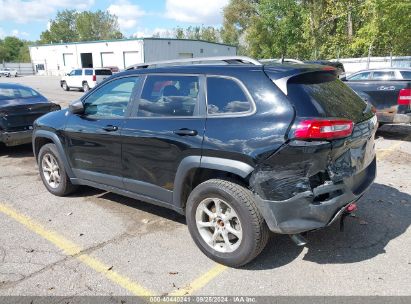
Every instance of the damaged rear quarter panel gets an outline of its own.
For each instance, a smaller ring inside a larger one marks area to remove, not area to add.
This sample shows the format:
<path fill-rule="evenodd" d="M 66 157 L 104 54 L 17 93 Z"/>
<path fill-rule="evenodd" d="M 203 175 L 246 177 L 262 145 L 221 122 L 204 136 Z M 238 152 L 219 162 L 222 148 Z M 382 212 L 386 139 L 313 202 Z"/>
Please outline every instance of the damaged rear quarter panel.
<path fill-rule="evenodd" d="M 263 162 L 256 166 L 250 180 L 250 184 L 252 188 L 262 199 L 267 200 L 281 201 L 286 200 L 300 193 L 307 191 L 311 191 L 309 177 L 326 170 L 328 161 L 331 153 L 331 144 L 327 142 L 309 142 L 295 141 L 287 144 L 278 151 Z"/>
<path fill-rule="evenodd" d="M 377 128 L 374 120 L 370 120 L 363 123 L 357 124 L 354 128 L 353 133 L 350 137 L 331 142 L 323 141 L 314 141 L 310 142 L 300 141 L 291 141 L 283 146 L 280 150 L 256 166 L 250 180 L 250 184 L 253 190 L 264 200 L 281 201 L 289 199 L 300 193 L 308 191 L 311 192 L 317 187 L 327 184 L 337 184 L 341 182 L 346 178 L 351 177 L 367 167 L 375 159 L 375 149 L 374 136 Z"/>

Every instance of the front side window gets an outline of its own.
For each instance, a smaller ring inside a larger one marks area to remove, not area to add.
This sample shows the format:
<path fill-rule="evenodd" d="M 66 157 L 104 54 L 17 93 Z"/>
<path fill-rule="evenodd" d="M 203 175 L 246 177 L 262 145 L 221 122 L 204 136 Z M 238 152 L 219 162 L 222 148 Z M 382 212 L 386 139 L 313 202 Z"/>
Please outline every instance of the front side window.
<path fill-rule="evenodd" d="M 82 70 L 80 69 L 76 69 L 78 70 L 72 70 L 69 75 L 72 76 L 81 76 L 82 74 Z"/>
<path fill-rule="evenodd" d="M 367 80 L 369 78 L 370 72 L 363 72 L 365 73 L 360 73 L 355 75 L 351 77 L 348 77 L 348 80 Z"/>
<path fill-rule="evenodd" d="M 226 78 L 218 77 L 207 77 L 207 90 L 208 114 L 212 115 L 217 114 L 232 114 L 249 112 L 251 110 L 252 106 L 244 91 L 239 84 L 239 83 L 234 80 Z"/>
<path fill-rule="evenodd" d="M 142 117 L 188 117 L 198 115 L 199 93 L 199 76 L 193 76 L 161 75 L 150 75 L 147 76 L 139 103 L 138 113 L 137 116 Z"/>
<path fill-rule="evenodd" d="M 134 88 L 139 81 L 139 77 L 126 77 L 128 78 L 123 78 L 112 81 L 106 84 L 90 94 L 84 101 L 85 115 L 92 117 L 100 117 L 119 118 L 124 117 L 128 105 L 132 96 Z"/>
<path fill-rule="evenodd" d="M 393 71 L 375 71 L 373 74 L 373 79 L 376 80 L 391 80 L 395 79 L 395 75 Z"/>

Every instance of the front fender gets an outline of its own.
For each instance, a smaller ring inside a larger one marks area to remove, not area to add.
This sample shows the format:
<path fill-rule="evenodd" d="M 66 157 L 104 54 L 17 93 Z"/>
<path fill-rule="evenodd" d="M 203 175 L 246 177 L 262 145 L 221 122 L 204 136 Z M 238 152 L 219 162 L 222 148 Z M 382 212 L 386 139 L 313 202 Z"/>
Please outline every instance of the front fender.
<path fill-rule="evenodd" d="M 37 151 L 38 151 L 36 144 L 36 139 L 43 138 L 50 140 L 55 144 L 61 159 L 65 168 L 65 170 L 69 178 L 75 178 L 75 176 L 70 166 L 60 139 L 56 134 L 49 131 L 43 130 L 35 130 L 33 133 L 32 138 L 33 152 L 36 159 L 36 163 L 38 160 L 38 156 L 36 152 Z"/>

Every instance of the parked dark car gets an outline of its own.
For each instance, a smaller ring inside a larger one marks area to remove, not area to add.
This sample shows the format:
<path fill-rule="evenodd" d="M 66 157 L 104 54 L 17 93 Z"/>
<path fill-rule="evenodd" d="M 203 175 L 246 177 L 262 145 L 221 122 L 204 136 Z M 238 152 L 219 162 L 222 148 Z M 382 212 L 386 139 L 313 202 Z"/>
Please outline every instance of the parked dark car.
<path fill-rule="evenodd" d="M 342 79 L 348 85 L 362 98 L 371 104 L 375 107 L 379 123 L 407 123 L 411 122 L 411 69 L 401 68 L 388 68 L 386 69 L 377 69 L 360 71 Z"/>
<path fill-rule="evenodd" d="M 329 66 L 333 67 L 336 69 L 337 69 L 338 76 L 343 77 L 345 74 L 345 69 L 343 63 L 342 63 L 338 61 L 319 60 L 314 60 L 312 61 L 305 61 L 305 63 L 312 64 L 317 64 Z"/>
<path fill-rule="evenodd" d="M 280 64 L 264 65 L 250 58 L 229 57 L 223 58 L 198 59 L 202 64 L 193 64 L 197 59 L 181 60 L 173 66 L 170 62 L 138 65 L 111 77 L 70 105 L 70 109 L 49 114 L 37 120 L 33 137 L 33 146 L 41 177 L 46 188 L 55 195 L 64 196 L 74 191 L 77 185 L 86 185 L 110 191 L 171 209 L 186 215 L 189 230 L 196 244 L 209 257 L 220 263 L 231 266 L 239 266 L 248 263 L 260 253 L 266 245 L 270 231 L 290 235 L 300 245 L 305 242 L 300 233 L 326 227 L 354 208 L 356 202 L 373 182 L 376 172 L 374 137 L 377 127 L 376 118 L 363 100 L 337 78 L 336 71 L 317 65 Z M 226 64 L 211 64 L 218 60 Z"/>
<path fill-rule="evenodd" d="M 60 110 L 60 106 L 49 101 L 43 96 L 40 93 L 29 87 L 17 84 L 0 83 L 0 144 L 2 143 L 8 146 L 12 146 L 29 143 L 31 142 L 33 125 L 34 120 L 47 113 L 53 111 Z"/>

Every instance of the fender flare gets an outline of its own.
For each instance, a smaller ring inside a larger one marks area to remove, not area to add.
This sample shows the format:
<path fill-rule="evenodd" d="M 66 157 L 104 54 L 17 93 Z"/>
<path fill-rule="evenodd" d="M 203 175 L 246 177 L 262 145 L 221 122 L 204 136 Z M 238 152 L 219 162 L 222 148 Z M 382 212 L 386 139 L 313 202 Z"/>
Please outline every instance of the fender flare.
<path fill-rule="evenodd" d="M 251 174 L 255 170 L 252 166 L 246 163 L 240 161 L 229 159 L 213 157 L 189 156 L 182 160 L 177 170 L 174 182 L 173 199 L 173 205 L 181 210 L 185 202 L 182 202 L 182 195 L 184 184 L 184 180 L 191 170 L 198 168 L 202 168 L 211 169 L 222 171 L 234 174 L 239 176 L 245 178 Z"/>
<path fill-rule="evenodd" d="M 43 130 L 37 130 L 33 133 L 32 140 L 33 150 L 37 163 L 38 157 L 38 156 L 35 151 L 36 151 L 36 145 L 35 143 L 37 138 L 46 138 L 52 141 L 55 145 L 59 153 L 59 155 L 62 161 L 65 168 L 65 170 L 69 178 L 75 178 L 75 176 L 70 166 L 67 158 L 62 144 L 58 136 L 54 133 L 49 131 Z"/>

